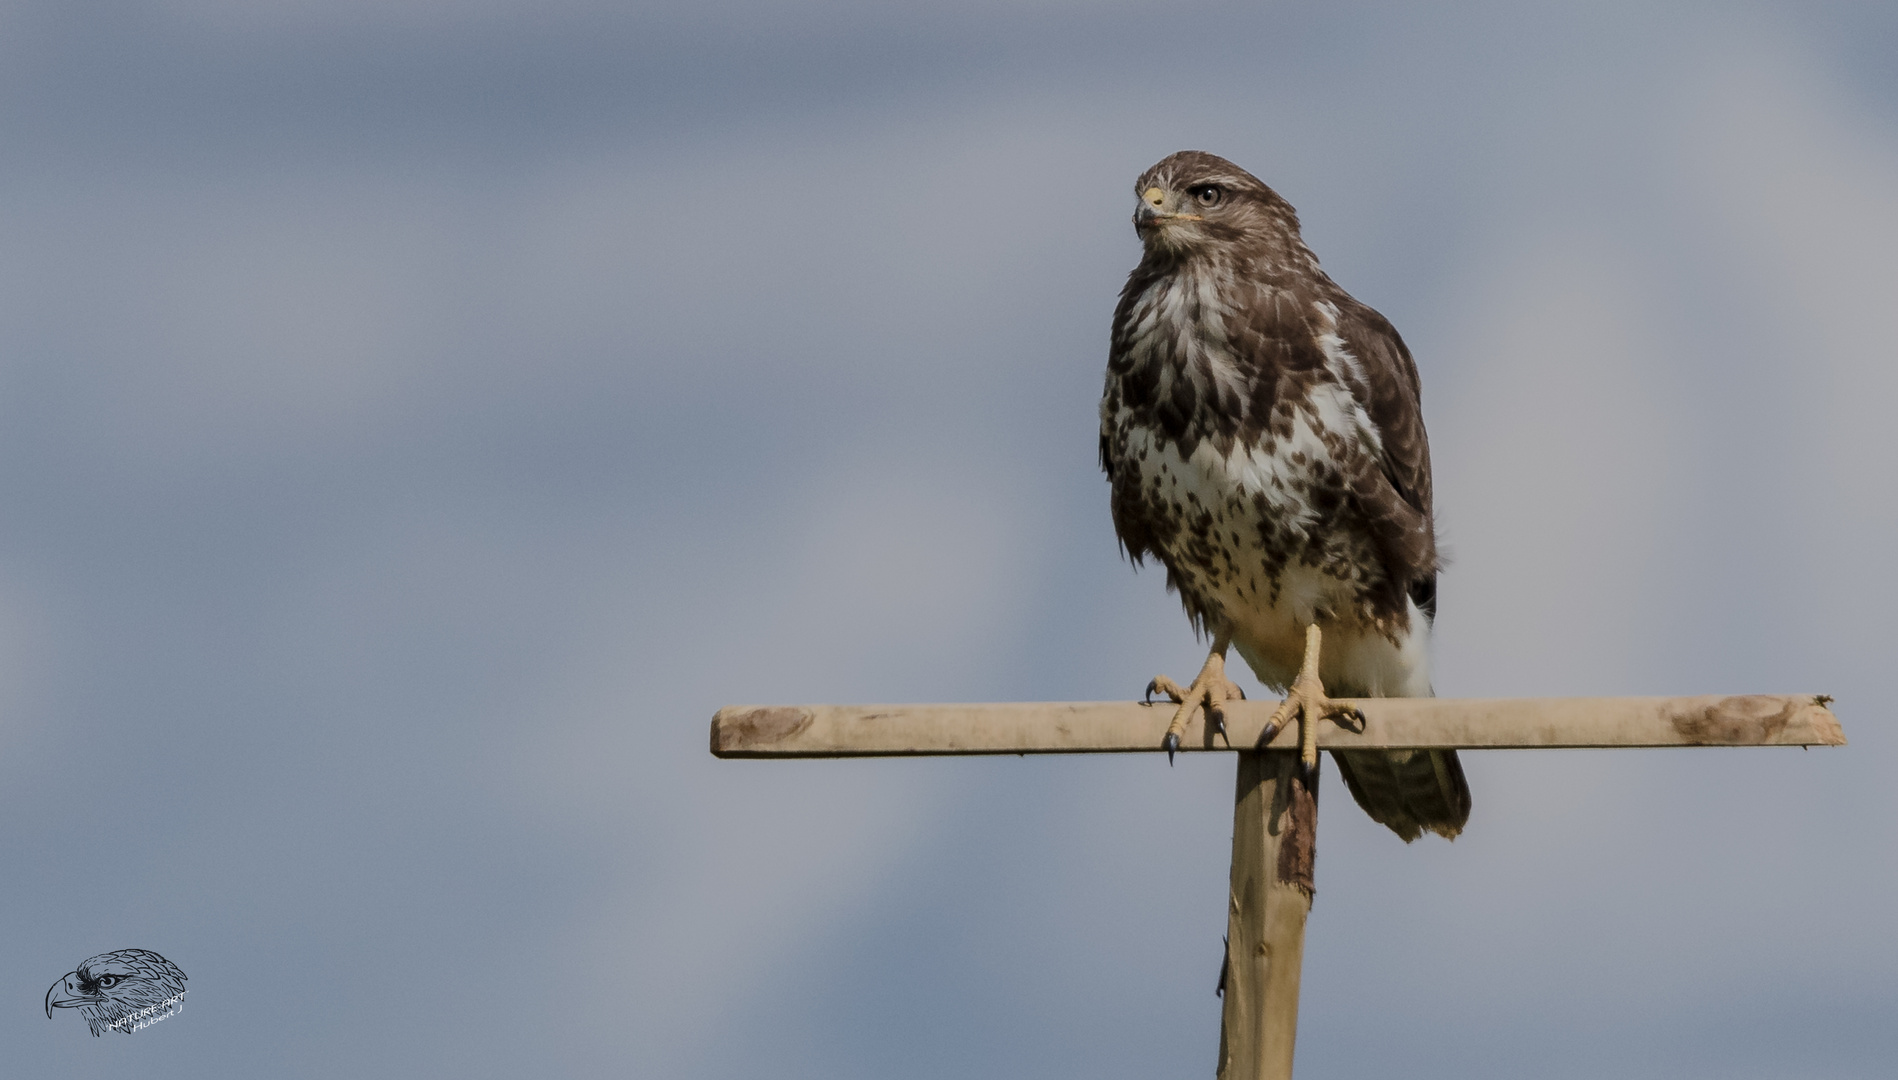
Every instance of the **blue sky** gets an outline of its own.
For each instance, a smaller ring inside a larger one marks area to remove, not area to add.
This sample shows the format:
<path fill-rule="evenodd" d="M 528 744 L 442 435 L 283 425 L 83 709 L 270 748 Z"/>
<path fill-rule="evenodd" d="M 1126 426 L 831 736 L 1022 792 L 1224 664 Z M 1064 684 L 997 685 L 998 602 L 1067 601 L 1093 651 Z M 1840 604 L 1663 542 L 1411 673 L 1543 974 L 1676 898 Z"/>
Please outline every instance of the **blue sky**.
<path fill-rule="evenodd" d="M 1307 953 L 1299 1076 L 1882 1077 L 1898 1053 L 1896 743 L 1882 686 L 1894 643 L 1898 342 L 1898 18 L 1880 5 L 1326 5 L 975 3 L 929 11 L 859 3 L 175 3 L 0 4 L 0 596 L 0 978 L 0 1036 L 17 1071 L 77 1076 L 1121 1077 L 1212 1072 L 1233 764 L 1201 758 L 718 763 L 704 752 L 709 715 L 728 702 L 1108 699 L 1196 669 L 1201 653 L 1158 574 L 1119 561 L 1093 453 L 1111 304 L 1134 259 L 1131 181 L 1168 151 L 1207 148 L 1249 167 L 1293 202 L 1332 276 L 1400 327 L 1421 365 L 1446 547 L 1436 686 L 1447 696 L 1828 691 L 1853 742 L 1847 750 L 1468 754 L 1476 810 L 1463 839 L 1404 846 L 1328 788 Z M 40 1014 L 45 987 L 92 953 L 153 948 L 191 975 L 185 1013 L 125 1040 Z"/>

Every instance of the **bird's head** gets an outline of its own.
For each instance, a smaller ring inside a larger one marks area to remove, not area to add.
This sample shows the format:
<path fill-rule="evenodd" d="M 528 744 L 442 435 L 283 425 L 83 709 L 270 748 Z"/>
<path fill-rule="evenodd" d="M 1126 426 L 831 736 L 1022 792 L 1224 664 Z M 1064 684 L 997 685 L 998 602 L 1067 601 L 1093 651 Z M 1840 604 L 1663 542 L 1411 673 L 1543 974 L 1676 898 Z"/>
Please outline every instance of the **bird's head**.
<path fill-rule="evenodd" d="M 1218 156 L 1196 150 L 1173 153 L 1144 172 L 1134 186 L 1138 203 L 1132 222 L 1149 253 L 1184 255 L 1210 247 L 1246 241 L 1274 246 L 1297 242 L 1298 226 L 1295 210 L 1284 199 L 1247 171 Z"/>
<path fill-rule="evenodd" d="M 114 1025 L 137 1011 L 159 1005 L 184 992 L 185 974 L 162 955 L 147 950 L 127 949 L 94 956 L 51 986 L 46 996 L 46 1014 L 50 1019 L 55 1008 L 78 1008 L 96 1037 L 109 1028 L 131 1032 L 130 1025 Z"/>

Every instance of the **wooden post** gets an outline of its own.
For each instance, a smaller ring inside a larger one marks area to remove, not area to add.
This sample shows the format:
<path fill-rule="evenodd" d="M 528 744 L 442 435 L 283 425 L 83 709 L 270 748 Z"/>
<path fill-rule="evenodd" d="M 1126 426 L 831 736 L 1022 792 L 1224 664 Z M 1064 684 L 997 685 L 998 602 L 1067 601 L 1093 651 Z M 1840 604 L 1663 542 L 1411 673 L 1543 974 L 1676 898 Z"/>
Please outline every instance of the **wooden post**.
<path fill-rule="evenodd" d="M 1218 1074 L 1219 1080 L 1290 1080 L 1292 1074 L 1305 923 L 1312 901 L 1316 814 L 1316 769 L 1307 787 L 1297 751 L 1241 751 L 1238 756 L 1229 905 L 1229 922 Z"/>
<path fill-rule="evenodd" d="M 1207 726 L 1202 709 L 1188 722 L 1179 749 L 1184 752 L 1238 752 L 1229 911 L 1229 927 L 1218 1073 L 1220 1080 L 1290 1080 L 1292 1070 L 1305 922 L 1313 894 L 1317 772 L 1307 780 L 1299 763 L 1299 727 L 1291 724 L 1262 740 L 1275 703 L 1227 701 L 1223 732 Z M 1845 745 L 1845 736 L 1824 695 L 1710 695 L 1664 698 L 1471 699 L 1403 698 L 1357 699 L 1365 721 L 1354 728 L 1326 723 L 1317 728 L 1318 745 L 1331 750 L 1367 750 Z M 1171 712 L 1132 702 L 1047 702 L 987 704 L 727 706 L 712 719 L 710 752 L 722 758 L 819 758 L 877 756 L 1160 752 Z"/>

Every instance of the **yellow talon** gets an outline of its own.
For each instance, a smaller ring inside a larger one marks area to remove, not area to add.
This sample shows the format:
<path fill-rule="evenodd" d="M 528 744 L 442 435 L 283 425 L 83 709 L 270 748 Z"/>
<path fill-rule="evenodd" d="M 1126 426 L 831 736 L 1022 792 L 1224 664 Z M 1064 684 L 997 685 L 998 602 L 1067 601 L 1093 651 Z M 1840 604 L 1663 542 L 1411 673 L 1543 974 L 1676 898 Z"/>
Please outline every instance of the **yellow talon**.
<path fill-rule="evenodd" d="M 1307 771 L 1316 766 L 1318 753 L 1317 741 L 1318 723 L 1323 719 L 1350 718 L 1362 723 L 1362 713 L 1355 707 L 1327 697 L 1318 673 L 1322 637 L 1320 627 L 1314 622 L 1307 627 L 1306 647 L 1300 671 L 1289 688 L 1286 697 L 1272 715 L 1267 728 L 1268 738 L 1297 715 L 1301 724 L 1300 748 L 1302 761 Z"/>
<path fill-rule="evenodd" d="M 1216 636 L 1208 657 L 1191 687 L 1183 688 L 1165 675 L 1156 676 L 1146 689 L 1149 697 L 1158 692 L 1179 704 L 1161 744 L 1167 750 L 1170 764 L 1180 744 L 1180 738 L 1195 709 L 1204 706 L 1209 728 L 1218 732 L 1224 732 L 1223 702 L 1244 698 L 1243 690 L 1224 677 L 1224 661 L 1230 638 L 1229 633 Z"/>

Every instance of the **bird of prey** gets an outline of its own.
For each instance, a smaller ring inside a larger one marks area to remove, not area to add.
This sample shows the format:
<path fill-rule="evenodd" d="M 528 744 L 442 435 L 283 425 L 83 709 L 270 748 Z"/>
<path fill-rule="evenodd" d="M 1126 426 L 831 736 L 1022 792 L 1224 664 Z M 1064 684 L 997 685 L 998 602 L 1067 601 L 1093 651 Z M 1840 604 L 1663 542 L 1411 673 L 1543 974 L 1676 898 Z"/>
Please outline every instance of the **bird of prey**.
<path fill-rule="evenodd" d="M 1100 458 L 1111 484 L 1111 512 L 1120 543 L 1135 565 L 1157 556 L 1193 625 L 1213 639 L 1207 662 L 1188 689 L 1161 676 L 1149 687 L 1181 703 L 1165 741 L 1170 752 L 1195 708 L 1220 725 L 1223 702 L 1242 695 L 1223 673 L 1226 650 L 1234 647 L 1263 683 L 1288 694 L 1273 723 L 1301 716 L 1304 767 L 1315 768 L 1317 724 L 1353 711 L 1327 697 L 1431 696 L 1428 640 L 1435 613 L 1438 560 L 1433 531 L 1431 476 L 1416 364 L 1393 325 L 1334 284 L 1302 240 L 1294 208 L 1254 175 L 1213 154 L 1188 150 L 1166 157 L 1138 178 L 1134 224 L 1145 249 L 1116 306 L 1101 414 Z M 1453 839 L 1467 821 L 1471 795 L 1454 751 L 1333 753 L 1355 801 L 1408 842 L 1427 830 Z"/>
<path fill-rule="evenodd" d="M 50 1019 L 55 1008 L 77 1008 L 95 1037 L 109 1029 L 128 1034 L 134 1033 L 142 1020 L 161 1018 L 180 1008 L 186 975 L 162 955 L 143 949 L 123 949 L 91 957 L 49 987 L 44 1007 Z"/>

